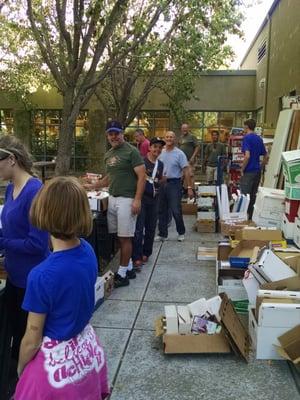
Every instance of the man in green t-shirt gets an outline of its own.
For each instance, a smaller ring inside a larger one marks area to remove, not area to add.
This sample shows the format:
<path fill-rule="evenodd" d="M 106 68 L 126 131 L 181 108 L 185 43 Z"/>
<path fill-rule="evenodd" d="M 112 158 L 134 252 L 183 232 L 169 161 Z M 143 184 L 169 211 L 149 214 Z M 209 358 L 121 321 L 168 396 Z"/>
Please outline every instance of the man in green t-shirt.
<path fill-rule="evenodd" d="M 208 144 L 206 147 L 205 151 L 204 166 L 206 170 L 206 175 L 207 181 L 209 184 L 216 183 L 217 179 L 217 169 L 218 157 L 226 154 L 226 149 L 224 144 L 220 142 L 219 141 L 219 132 L 214 130 L 211 134 L 212 139 L 212 143 Z"/>
<path fill-rule="evenodd" d="M 185 154 L 189 163 L 189 167 L 188 167 L 190 178 L 191 184 L 194 189 L 194 165 L 196 161 L 196 156 L 198 155 L 200 148 L 197 138 L 190 132 L 190 128 L 188 124 L 184 123 L 181 126 L 181 135 L 179 141 L 179 147 Z M 187 191 L 188 185 L 186 179 L 184 179 L 184 187 Z"/>
<path fill-rule="evenodd" d="M 129 285 L 129 279 L 133 279 L 136 277 L 131 258 L 132 250 L 132 239 L 135 233 L 136 220 L 141 208 L 141 201 L 144 190 L 146 176 L 144 162 L 137 149 L 124 140 L 123 127 L 118 121 L 110 121 L 106 128 L 107 138 L 112 148 L 106 153 L 104 158 L 106 169 L 106 176 L 95 185 L 98 188 L 109 186 L 109 196 L 107 217 L 108 221 L 108 229 L 110 233 L 117 233 L 120 243 L 120 265 L 118 271 L 115 275 L 115 287 L 125 286 Z"/>

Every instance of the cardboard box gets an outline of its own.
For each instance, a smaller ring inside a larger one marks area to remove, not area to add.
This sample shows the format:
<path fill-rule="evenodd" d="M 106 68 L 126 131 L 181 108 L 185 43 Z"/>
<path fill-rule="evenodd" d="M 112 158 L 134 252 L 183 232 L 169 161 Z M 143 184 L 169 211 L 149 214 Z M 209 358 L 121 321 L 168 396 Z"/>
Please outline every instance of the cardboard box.
<path fill-rule="evenodd" d="M 296 275 L 295 271 L 294 271 L 271 250 L 266 248 L 261 251 L 258 257 L 257 261 L 253 266 L 258 273 L 268 282 L 272 282 L 292 277 Z"/>
<path fill-rule="evenodd" d="M 277 291 L 275 290 L 282 291 L 295 291 L 300 292 L 300 278 L 299 276 L 295 276 L 290 278 L 289 278 L 267 283 L 261 286 L 262 291 L 263 290 L 268 290 Z"/>
<path fill-rule="evenodd" d="M 295 218 L 296 218 L 298 213 L 300 204 L 300 200 L 296 200 L 286 199 L 285 202 L 285 213 L 287 217 L 290 222 L 295 222 Z"/>
<path fill-rule="evenodd" d="M 268 246 L 268 242 L 266 241 L 247 240 L 243 240 L 232 250 L 229 256 L 230 265 L 233 267 L 247 267 L 251 260 L 252 259 L 256 260 L 256 255 L 259 249 L 264 248 L 262 247 Z"/>
<path fill-rule="evenodd" d="M 264 218 L 274 220 L 280 219 L 281 215 L 284 211 L 285 207 L 285 195 L 283 190 L 269 188 L 263 187 L 259 187 L 256 199 L 255 206 L 256 212 L 258 216 Z"/>
<path fill-rule="evenodd" d="M 190 204 L 183 202 L 182 204 L 181 202 L 182 210 L 183 215 L 196 215 L 198 207 L 197 208 L 197 204 Z"/>
<path fill-rule="evenodd" d="M 191 332 L 191 319 L 189 310 L 187 306 L 183 306 L 179 305 L 178 307 L 177 305 L 178 325 L 178 333 L 181 334 L 190 334 Z"/>
<path fill-rule="evenodd" d="M 280 344 L 280 346 L 276 347 L 278 354 L 283 358 L 293 362 L 295 364 L 300 364 L 300 324 L 292 329 L 286 332 L 282 335 L 278 337 L 278 340 Z"/>
<path fill-rule="evenodd" d="M 264 217 L 260 210 L 255 207 L 257 206 L 254 206 L 253 218 L 252 216 L 252 218 L 256 225 L 262 227 L 269 227 L 274 228 L 281 229 L 282 212 L 279 216 L 278 214 L 275 219 L 273 218 L 274 219 Z"/>
<path fill-rule="evenodd" d="M 221 294 L 222 293 L 226 293 L 226 294 L 230 300 L 235 301 L 248 300 L 248 296 L 246 290 L 243 286 L 238 286 L 234 285 L 230 286 L 228 285 L 224 285 L 220 284 L 217 289 L 217 293 Z"/>
<path fill-rule="evenodd" d="M 288 266 L 294 270 L 296 274 L 300 276 L 300 254 L 296 254 L 298 255 L 294 255 L 287 257 L 286 256 L 283 260 Z M 278 252 L 277 255 L 281 254 L 282 253 Z"/>
<path fill-rule="evenodd" d="M 220 221 L 220 232 L 225 236 L 232 236 L 234 237 L 236 231 L 241 229 L 247 226 L 256 226 L 256 224 L 252 221 Z"/>
<path fill-rule="evenodd" d="M 291 184 L 287 182 L 285 182 L 285 194 L 286 198 L 293 200 L 300 200 L 300 186 L 299 184 L 295 185 Z"/>
<path fill-rule="evenodd" d="M 244 288 L 242 281 L 242 279 L 238 277 L 234 278 L 236 277 L 226 276 L 222 276 L 224 277 L 220 277 L 220 284 L 223 286 L 236 287 L 240 288 Z"/>
<path fill-rule="evenodd" d="M 278 337 L 290 329 L 286 327 L 271 327 L 259 326 L 254 313 L 255 309 L 251 308 L 249 311 L 249 332 L 251 339 L 253 352 L 254 352 L 256 359 L 260 359 L 279 360 L 283 358 L 278 354 L 274 345 L 279 345 Z"/>
<path fill-rule="evenodd" d="M 214 185 L 199 185 L 198 188 L 198 194 L 202 196 L 206 195 L 207 196 L 216 196 L 216 186 Z"/>
<path fill-rule="evenodd" d="M 237 230 L 235 233 L 235 239 L 238 240 L 252 240 L 273 241 L 282 241 L 282 234 L 281 230 L 275 228 L 257 227 L 246 226 L 241 229 L 242 230 Z"/>
<path fill-rule="evenodd" d="M 293 240 L 296 245 L 296 246 L 300 248 L 300 218 L 296 217 L 298 218 L 295 218 L 294 229 L 293 236 Z"/>
<path fill-rule="evenodd" d="M 216 221 L 212 220 L 197 220 L 195 224 L 195 230 L 199 233 L 215 233 L 216 229 Z"/>
<path fill-rule="evenodd" d="M 294 232 L 295 224 L 294 222 L 290 222 L 285 214 L 283 214 L 282 217 L 282 223 L 281 228 L 286 239 L 293 239 L 294 237 Z"/>
<path fill-rule="evenodd" d="M 215 221 L 216 219 L 216 212 L 214 211 L 198 211 L 197 214 L 197 220 L 210 220 Z"/>
<path fill-rule="evenodd" d="M 167 334 L 178 334 L 178 323 L 177 310 L 175 305 L 168 305 L 164 307 L 165 311 L 166 325 L 166 330 Z"/>
<path fill-rule="evenodd" d="M 204 247 L 199 246 L 197 252 L 197 260 L 202 260 L 206 261 L 211 260 L 213 261 L 217 259 L 217 249 L 216 247 L 212 248 Z"/>
<path fill-rule="evenodd" d="M 209 196 L 200 196 L 199 198 L 198 196 L 197 203 L 198 207 L 207 208 L 214 208 L 215 206 L 215 197 Z"/>
<path fill-rule="evenodd" d="M 164 353 L 169 354 L 205 353 L 228 353 L 231 351 L 230 346 L 247 361 L 248 360 L 250 339 L 248 334 L 240 320 L 232 304 L 225 293 L 221 294 L 222 302 L 220 310 L 221 322 L 222 328 L 221 333 L 209 335 L 204 333 L 198 334 L 188 334 L 184 335 L 174 334 L 169 334 L 165 333 L 163 317 L 160 317 L 155 324 L 156 336 L 162 336 L 164 347 Z"/>
<path fill-rule="evenodd" d="M 111 294 L 114 288 L 114 274 L 113 272 L 109 270 L 109 271 L 105 273 L 102 277 L 104 281 L 104 297 L 105 299 L 109 297 Z"/>
<path fill-rule="evenodd" d="M 286 181 L 290 183 L 291 184 L 299 184 L 300 182 L 300 150 L 291 150 L 293 151 L 282 152 L 282 157 L 283 171 Z"/>
<path fill-rule="evenodd" d="M 104 299 L 104 281 L 103 277 L 98 277 L 95 284 L 95 310 L 99 308 L 99 306 L 103 303 Z"/>
<path fill-rule="evenodd" d="M 106 192 L 101 192 L 103 191 L 98 192 L 92 191 L 94 192 L 87 192 L 90 208 L 93 211 L 103 211 L 107 210 L 108 206 L 108 202 L 109 194 Z"/>
<path fill-rule="evenodd" d="M 279 327 L 292 328 L 299 324 L 300 324 L 300 303 L 292 303 L 285 301 L 287 299 L 281 299 L 282 301 L 278 299 L 272 299 L 269 301 L 263 301 L 259 308 L 258 315 L 258 325 L 268 327 L 272 327 L 274 328 Z"/>
<path fill-rule="evenodd" d="M 219 241 L 218 247 L 217 260 L 220 261 L 226 261 L 230 258 L 229 257 L 230 252 L 231 254 L 232 248 L 229 241 L 221 241 L 220 243 Z"/>

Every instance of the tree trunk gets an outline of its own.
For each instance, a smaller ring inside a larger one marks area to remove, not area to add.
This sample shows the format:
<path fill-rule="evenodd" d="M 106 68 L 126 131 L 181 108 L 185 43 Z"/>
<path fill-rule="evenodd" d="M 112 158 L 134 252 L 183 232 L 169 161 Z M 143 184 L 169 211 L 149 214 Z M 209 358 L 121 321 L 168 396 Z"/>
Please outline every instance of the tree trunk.
<path fill-rule="evenodd" d="M 74 132 L 76 120 L 76 114 L 75 117 L 71 117 L 71 115 L 73 104 L 73 99 L 74 93 L 72 88 L 69 93 L 65 94 L 63 98 L 63 103 L 62 118 L 59 137 L 55 173 L 57 175 L 68 175 L 70 172 L 70 167 L 72 151 L 72 147 L 74 138 Z"/>
<path fill-rule="evenodd" d="M 105 132 L 105 127 L 107 118 L 105 112 L 100 109 L 89 111 L 88 118 L 89 127 L 88 142 L 89 160 L 88 164 L 89 172 L 101 173 L 104 174 L 104 155 L 107 149 L 107 144 Z"/>

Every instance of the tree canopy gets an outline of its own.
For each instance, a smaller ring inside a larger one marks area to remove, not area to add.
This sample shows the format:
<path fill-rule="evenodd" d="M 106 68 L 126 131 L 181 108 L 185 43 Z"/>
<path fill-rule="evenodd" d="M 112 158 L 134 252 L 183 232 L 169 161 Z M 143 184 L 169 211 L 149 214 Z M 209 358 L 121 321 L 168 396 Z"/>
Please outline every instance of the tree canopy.
<path fill-rule="evenodd" d="M 73 132 L 77 115 L 95 92 L 104 109 L 113 110 L 115 116 L 125 123 L 129 123 L 141 109 L 148 95 L 153 89 L 158 87 L 169 95 L 171 107 L 178 113 L 181 105 L 193 93 L 193 81 L 195 74 L 202 70 L 220 68 L 232 54 L 226 43 L 227 34 L 240 34 L 239 27 L 241 20 L 238 6 L 241 0 L 64 0 L 6 0 L 1 8 L 0 35 L 3 39 L 0 48 L 2 54 L 0 88 L 5 88 L 18 93 L 25 98 L 36 87 L 41 84 L 50 84 L 57 87 L 63 98 L 62 120 L 57 161 L 57 173 L 69 173 Z"/>

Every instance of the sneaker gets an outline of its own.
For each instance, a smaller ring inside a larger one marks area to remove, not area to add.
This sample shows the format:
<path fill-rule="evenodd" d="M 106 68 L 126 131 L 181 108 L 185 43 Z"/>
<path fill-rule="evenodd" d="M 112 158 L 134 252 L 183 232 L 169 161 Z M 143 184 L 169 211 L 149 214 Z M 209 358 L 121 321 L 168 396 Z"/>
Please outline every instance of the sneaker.
<path fill-rule="evenodd" d="M 183 242 L 185 240 L 185 236 L 183 235 L 178 235 L 177 241 L 178 239 L 179 242 Z"/>
<path fill-rule="evenodd" d="M 142 263 L 145 264 L 148 262 L 149 258 L 148 256 L 143 256 L 142 259 Z"/>
<path fill-rule="evenodd" d="M 133 262 L 133 270 L 136 272 L 141 272 L 143 263 L 142 262 L 141 260 L 137 260 Z"/>
<path fill-rule="evenodd" d="M 164 237 L 157 235 L 154 240 L 154 241 L 159 242 L 159 241 L 163 242 L 168 240 L 168 238 L 166 237 Z"/>
<path fill-rule="evenodd" d="M 129 280 L 130 279 L 135 279 L 136 277 L 136 273 L 134 269 L 133 269 L 129 271 L 127 269 L 126 276 Z"/>
<path fill-rule="evenodd" d="M 127 276 L 125 277 L 124 278 L 117 273 L 116 275 L 115 273 L 114 280 L 114 287 L 116 288 L 126 286 L 130 285 L 129 284 L 129 278 Z"/>

